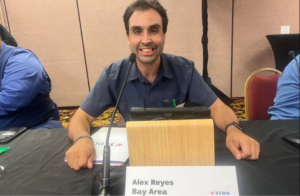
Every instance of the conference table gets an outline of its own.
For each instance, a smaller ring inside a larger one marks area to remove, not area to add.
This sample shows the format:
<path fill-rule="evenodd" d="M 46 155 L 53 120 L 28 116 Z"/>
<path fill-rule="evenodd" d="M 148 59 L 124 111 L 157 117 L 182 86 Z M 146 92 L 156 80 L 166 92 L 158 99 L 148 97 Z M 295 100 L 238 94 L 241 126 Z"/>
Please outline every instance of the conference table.
<path fill-rule="evenodd" d="M 10 147 L 10 151 L 5 153 L 0 156 L 0 166 L 4 166 L 5 170 L 0 172 L 0 195 L 90 195 L 94 176 L 102 170 L 102 165 L 94 165 L 93 169 L 84 169 L 77 171 L 71 170 L 64 161 L 65 153 L 72 144 L 68 137 L 67 129 L 50 129 L 48 130 L 28 130 L 17 138 L 9 143 L 1 146 Z M 299 120 L 283 120 L 279 121 L 245 121 L 239 123 L 245 128 L 245 133 L 258 141 L 261 147 L 260 159 L 256 161 L 242 160 L 238 162 L 231 154 L 226 147 L 225 142 L 226 135 L 215 127 L 215 162 L 216 166 L 236 166 L 238 185 L 240 195 L 299 195 L 299 147 L 288 142 L 281 138 L 288 134 L 299 134 Z M 111 167 L 111 195 L 124 195 L 125 189 L 126 167 Z M 93 131 L 98 130 L 95 127 Z"/>

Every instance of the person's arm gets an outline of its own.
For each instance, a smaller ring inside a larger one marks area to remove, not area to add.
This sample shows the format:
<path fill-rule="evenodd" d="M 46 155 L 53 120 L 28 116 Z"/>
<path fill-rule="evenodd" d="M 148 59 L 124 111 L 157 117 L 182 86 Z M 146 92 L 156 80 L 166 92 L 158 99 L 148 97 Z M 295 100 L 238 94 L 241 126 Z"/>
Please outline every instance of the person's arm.
<path fill-rule="evenodd" d="M 76 142 L 66 153 L 67 162 L 71 169 L 78 170 L 81 168 L 87 168 L 85 167 L 92 168 L 93 166 L 93 161 L 95 157 L 95 150 L 93 141 L 89 138 L 82 138 L 76 141 Z M 86 113 L 80 108 L 79 108 L 74 115 L 70 123 L 68 132 L 69 136 L 69 137 L 73 142 L 78 138 L 81 136 L 90 136 L 90 124 L 96 119 Z"/>
<path fill-rule="evenodd" d="M 299 75 L 299 70 L 295 60 L 293 60 L 286 66 L 282 74 L 278 80 L 277 87 L 276 96 L 274 100 L 274 106 L 269 107 L 268 113 L 271 117 L 271 120 L 294 119 L 299 119 L 300 115 L 299 110 L 299 93 L 300 86 L 299 83 L 300 78 Z M 300 62 L 300 55 L 299 55 L 295 58 L 297 58 L 298 62 Z"/>
<path fill-rule="evenodd" d="M 2 80 L 0 95 L 0 115 L 7 115 L 13 112 L 17 111 L 26 106 L 30 103 L 39 92 L 40 87 L 42 79 L 43 69 L 42 65 L 39 61 L 31 52 L 24 50 L 20 50 L 15 52 L 9 59 L 6 65 L 4 76 Z"/>
<path fill-rule="evenodd" d="M 69 137 L 73 142 L 81 136 L 90 136 L 90 125 L 94 120 L 98 116 L 102 114 L 109 106 L 113 105 L 112 97 L 110 93 L 109 83 L 107 76 L 107 68 L 105 68 L 95 85 L 95 86 L 89 94 L 83 103 L 73 116 L 69 126 Z M 93 161 L 95 157 L 95 149 L 93 141 L 89 138 L 85 137 L 76 141 L 73 145 L 66 153 L 67 162 L 71 169 L 78 170 L 82 168 L 93 168 Z"/>
<path fill-rule="evenodd" d="M 192 78 L 191 85 L 190 83 L 189 101 L 195 103 L 199 105 L 210 107 L 212 117 L 217 127 L 223 131 L 225 131 L 225 127 L 230 123 L 234 122 L 238 123 L 238 120 L 234 112 L 219 99 L 206 84 L 196 69 L 194 67 Z M 260 150 L 259 144 L 253 139 L 248 136 L 234 126 L 230 126 L 227 130 L 226 145 L 231 152 L 238 160 L 243 159 L 247 159 L 254 160 L 258 159 Z"/>
<path fill-rule="evenodd" d="M 234 126 L 229 126 L 227 130 L 226 145 L 227 147 L 235 157 L 235 158 L 239 160 L 242 159 L 257 160 L 259 157 L 260 150 L 260 146 L 258 142 L 253 139 L 245 134 L 240 130 Z M 232 110 L 221 101 L 222 100 L 217 99 L 210 107 L 211 111 L 211 115 L 217 127 L 223 131 L 225 131 L 225 127 L 230 123 L 235 122 L 238 124 L 238 120 L 236 116 Z"/>

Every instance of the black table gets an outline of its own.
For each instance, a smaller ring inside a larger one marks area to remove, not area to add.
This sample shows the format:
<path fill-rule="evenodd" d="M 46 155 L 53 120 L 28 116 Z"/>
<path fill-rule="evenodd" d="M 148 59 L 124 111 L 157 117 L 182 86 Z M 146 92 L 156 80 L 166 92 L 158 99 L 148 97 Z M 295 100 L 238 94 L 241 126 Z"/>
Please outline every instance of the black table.
<path fill-rule="evenodd" d="M 51 130 L 29 130 L 8 144 L 3 146 L 11 147 L 10 151 L 0 156 L 0 165 L 5 166 L 5 171 L 0 173 L 0 195 L 89 195 L 91 191 L 92 182 L 95 175 L 101 171 L 102 165 L 95 165 L 93 169 L 84 169 L 77 172 L 70 169 L 66 163 L 64 163 L 65 152 L 72 144 L 68 138 L 66 129 L 55 129 Z M 219 130 L 215 129 L 215 136 L 216 166 L 236 166 L 239 191 L 241 195 L 299 195 L 299 147 L 290 144 L 282 139 L 282 136 L 291 133 L 299 133 L 299 120 L 286 120 L 284 121 L 256 121 L 240 122 L 247 134 L 256 139 L 261 145 L 261 152 L 259 161 L 237 161 L 225 147 L 225 135 Z M 113 188 L 112 193 L 116 195 L 122 195 L 125 190 L 125 167 L 112 167 L 111 171 L 112 183 Z"/>

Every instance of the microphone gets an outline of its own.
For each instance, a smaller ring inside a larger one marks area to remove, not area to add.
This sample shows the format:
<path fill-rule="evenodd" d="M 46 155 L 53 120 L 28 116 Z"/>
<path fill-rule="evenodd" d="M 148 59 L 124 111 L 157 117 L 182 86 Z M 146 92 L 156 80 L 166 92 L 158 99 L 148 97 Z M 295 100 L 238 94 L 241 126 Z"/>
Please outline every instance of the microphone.
<path fill-rule="evenodd" d="M 294 57 L 295 56 L 295 52 L 291 50 L 290 52 L 289 50 L 289 56 Z"/>
<path fill-rule="evenodd" d="M 299 76 L 300 78 L 300 67 L 296 57 L 295 56 L 295 52 L 291 50 L 290 52 L 289 50 L 289 56 L 291 56 L 296 62 L 297 67 Z"/>
<path fill-rule="evenodd" d="M 97 195 L 102 195 L 109 196 L 110 194 L 109 186 L 110 182 L 110 151 L 109 140 L 112 124 L 114 120 L 117 109 L 124 90 L 126 84 L 130 69 L 132 65 L 135 61 L 136 57 L 135 53 L 131 53 L 130 57 L 129 58 L 129 64 L 124 82 L 119 96 L 113 113 L 111 119 L 107 134 L 106 141 L 103 152 L 103 172 L 102 174 L 100 186 L 97 192 L 98 192 Z M 95 191 L 95 190 L 96 189 L 92 188 L 92 192 Z M 92 193 L 92 195 L 95 195 L 95 193 Z"/>

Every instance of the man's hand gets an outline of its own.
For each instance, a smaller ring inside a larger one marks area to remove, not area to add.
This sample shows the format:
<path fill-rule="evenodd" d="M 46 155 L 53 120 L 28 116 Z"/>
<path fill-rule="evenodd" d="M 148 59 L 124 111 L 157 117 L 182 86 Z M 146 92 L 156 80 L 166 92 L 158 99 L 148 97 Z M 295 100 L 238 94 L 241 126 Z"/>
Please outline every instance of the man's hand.
<path fill-rule="evenodd" d="M 67 162 L 71 169 L 73 169 L 77 171 L 81 169 L 82 168 L 93 168 L 93 162 L 96 155 L 93 141 L 89 138 L 80 138 L 66 153 Z"/>
<path fill-rule="evenodd" d="M 89 169 L 93 168 L 93 161 L 95 157 L 95 149 L 93 141 L 89 138 L 82 138 L 78 140 L 73 145 L 66 153 L 67 162 L 70 167 L 71 168 L 77 171 L 79 169 L 88 167 Z M 80 108 L 79 108 L 74 115 L 71 120 L 69 127 L 69 136 L 71 140 L 71 141 L 75 141 L 78 137 L 86 135 L 90 135 L 90 125 L 93 121 L 95 118 L 86 113 Z"/>
<path fill-rule="evenodd" d="M 235 157 L 238 160 L 244 159 L 253 160 L 257 160 L 259 157 L 260 150 L 260 146 L 258 142 L 252 138 L 245 134 L 243 132 L 232 126 L 227 130 L 226 145 L 227 147 Z"/>
<path fill-rule="evenodd" d="M 240 130 L 233 126 L 229 126 L 227 130 L 226 146 L 236 158 L 236 159 L 241 160 L 241 159 L 258 160 L 260 151 L 260 147 L 259 143 L 250 137 L 246 135 Z M 214 121 L 218 128 L 224 131 L 226 126 L 230 123 L 234 122 L 238 123 L 238 120 L 234 112 L 219 99 L 217 99 L 210 108 L 211 110 L 211 115 L 214 120 Z"/>

